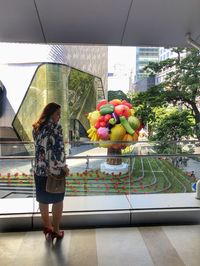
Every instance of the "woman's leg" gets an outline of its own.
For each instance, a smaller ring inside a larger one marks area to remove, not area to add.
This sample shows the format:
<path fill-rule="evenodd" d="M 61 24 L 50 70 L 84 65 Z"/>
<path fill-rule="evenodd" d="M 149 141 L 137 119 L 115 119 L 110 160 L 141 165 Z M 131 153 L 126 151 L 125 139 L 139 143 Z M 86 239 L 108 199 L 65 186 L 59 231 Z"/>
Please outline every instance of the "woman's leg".
<path fill-rule="evenodd" d="M 61 221 L 63 209 L 63 201 L 57 203 L 54 203 L 52 206 L 52 210 L 53 222 L 53 226 L 54 232 L 59 233 L 59 226 Z"/>
<path fill-rule="evenodd" d="M 44 227 L 48 228 L 52 228 L 52 227 L 49 215 L 49 204 L 39 203 L 39 207 L 41 215 L 43 221 Z"/>

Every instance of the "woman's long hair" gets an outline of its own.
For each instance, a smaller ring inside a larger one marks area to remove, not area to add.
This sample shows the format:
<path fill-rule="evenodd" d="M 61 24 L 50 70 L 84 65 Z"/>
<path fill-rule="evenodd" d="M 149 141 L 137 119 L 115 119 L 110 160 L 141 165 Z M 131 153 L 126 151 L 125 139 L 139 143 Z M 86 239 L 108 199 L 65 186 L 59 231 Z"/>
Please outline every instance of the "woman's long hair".
<path fill-rule="evenodd" d="M 35 131 L 40 131 L 43 126 L 44 125 L 48 122 L 50 118 L 53 114 L 54 113 L 59 109 L 62 107 L 59 104 L 52 102 L 48 104 L 47 104 L 43 110 L 38 120 L 32 125 Z"/>

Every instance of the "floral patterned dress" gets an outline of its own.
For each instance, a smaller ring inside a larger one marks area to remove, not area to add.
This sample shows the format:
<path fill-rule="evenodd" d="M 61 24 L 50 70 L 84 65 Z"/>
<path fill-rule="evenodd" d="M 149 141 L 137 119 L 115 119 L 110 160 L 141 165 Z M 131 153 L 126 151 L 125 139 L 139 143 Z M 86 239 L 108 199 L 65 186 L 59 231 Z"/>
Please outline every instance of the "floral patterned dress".
<path fill-rule="evenodd" d="M 54 123 L 50 120 L 38 133 L 33 130 L 33 136 L 35 144 L 35 166 L 34 173 L 36 189 L 36 198 L 38 202 L 45 203 L 53 203 L 57 202 L 62 201 L 64 197 L 64 193 L 53 194 L 46 192 L 45 187 L 46 189 L 46 181 L 48 172 L 55 174 L 60 174 L 61 169 L 65 166 L 66 162 L 65 156 L 64 143 L 63 139 L 62 128 L 60 124 Z"/>

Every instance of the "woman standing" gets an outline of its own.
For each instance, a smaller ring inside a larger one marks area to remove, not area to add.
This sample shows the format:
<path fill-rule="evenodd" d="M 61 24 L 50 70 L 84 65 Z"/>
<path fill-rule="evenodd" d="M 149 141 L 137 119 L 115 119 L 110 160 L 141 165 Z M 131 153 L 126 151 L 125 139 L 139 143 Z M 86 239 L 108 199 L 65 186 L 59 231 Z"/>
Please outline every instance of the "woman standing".
<path fill-rule="evenodd" d="M 60 124 L 58 124 L 61 114 L 61 106 L 53 102 L 46 105 L 41 114 L 39 118 L 33 125 L 33 136 L 35 144 L 35 169 L 34 174 L 36 190 L 36 199 L 39 203 L 39 207 L 44 226 L 43 229 L 46 238 L 50 236 L 53 240 L 54 238 L 61 239 L 64 235 L 64 231 L 60 231 L 59 225 L 61 221 L 63 206 L 64 193 L 50 193 L 46 192 L 46 184 L 48 173 L 49 172 L 58 176 L 63 169 L 64 169 L 67 176 L 69 172 L 66 164 L 62 128 Z M 52 207 L 52 223 L 49 216 L 49 204 L 53 204 Z"/>

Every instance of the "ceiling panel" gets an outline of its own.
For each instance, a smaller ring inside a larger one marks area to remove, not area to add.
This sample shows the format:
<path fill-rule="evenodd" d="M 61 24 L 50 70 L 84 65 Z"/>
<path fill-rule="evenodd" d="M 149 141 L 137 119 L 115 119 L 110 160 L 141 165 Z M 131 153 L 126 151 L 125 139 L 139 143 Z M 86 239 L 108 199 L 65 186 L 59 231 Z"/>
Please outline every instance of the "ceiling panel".
<path fill-rule="evenodd" d="M 185 36 L 187 32 L 191 32 L 193 39 L 200 37 L 200 0 L 133 0 L 133 4 L 130 13 L 122 44 L 125 45 L 129 45 L 140 46 L 144 45 L 161 46 L 187 46 L 187 44 Z"/>
<path fill-rule="evenodd" d="M 5 42 L 62 43 L 98 44 L 115 45 L 142 46 L 187 46 L 187 44 L 185 36 L 187 32 L 191 32 L 192 38 L 200 43 L 200 0 L 34 0 L 0 0 L 0 41 Z M 37 11 L 34 2 L 37 6 L 39 17 L 37 15 Z M 42 30 L 45 32 L 43 37 Z"/>
<path fill-rule="evenodd" d="M 35 43 L 40 42 L 44 42 L 44 40 L 40 26 L 33 0 L 0 0 L 0 42 L 33 42 Z"/>
<path fill-rule="evenodd" d="M 125 24 L 131 2 L 131 0 L 55 0 L 36 0 L 36 1 L 47 42 L 79 43 L 106 44 L 120 44 L 122 37 Z"/>

